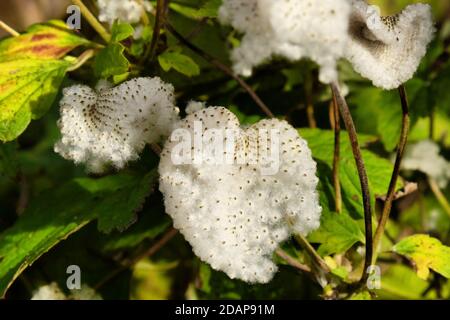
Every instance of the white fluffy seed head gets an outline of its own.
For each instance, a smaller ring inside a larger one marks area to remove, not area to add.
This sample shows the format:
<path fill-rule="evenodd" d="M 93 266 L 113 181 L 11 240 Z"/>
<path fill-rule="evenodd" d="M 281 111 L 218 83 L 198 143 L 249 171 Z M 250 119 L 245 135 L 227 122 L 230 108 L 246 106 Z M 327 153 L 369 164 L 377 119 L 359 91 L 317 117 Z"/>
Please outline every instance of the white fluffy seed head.
<path fill-rule="evenodd" d="M 102 22 L 106 22 L 112 25 L 116 21 L 135 24 L 139 22 L 142 16 L 146 11 L 149 12 L 152 10 L 152 6 L 150 2 L 146 0 L 141 2 L 137 0 L 98 0 L 99 14 L 99 20 Z"/>
<path fill-rule="evenodd" d="M 41 286 L 35 291 L 33 293 L 31 300 L 66 300 L 66 296 L 55 282 L 49 284 Z"/>
<path fill-rule="evenodd" d="M 246 162 L 218 163 L 192 163 L 176 165 L 172 162 L 172 156 L 181 141 L 168 139 L 163 150 L 159 167 L 160 179 L 160 189 L 164 195 L 166 211 L 173 219 L 175 228 L 179 229 L 186 239 L 191 244 L 196 255 L 216 269 L 225 272 L 230 278 L 237 278 L 250 283 L 268 283 L 278 269 L 272 260 L 273 251 L 294 232 L 305 235 L 319 226 L 321 210 L 318 200 L 317 188 L 316 166 L 306 142 L 299 136 L 297 131 L 286 122 L 275 119 L 262 121 L 246 129 L 241 129 L 238 119 L 227 109 L 220 107 L 209 107 L 189 115 L 180 122 L 179 128 L 186 130 L 193 138 L 195 123 L 202 123 L 203 153 L 213 144 L 221 143 L 225 144 L 228 137 L 224 135 L 222 141 L 212 141 L 205 138 L 207 129 L 233 130 L 236 143 L 231 151 L 231 159 L 236 159 L 239 155 L 246 154 Z M 271 145 L 259 134 L 260 130 L 274 130 L 280 134 L 276 157 L 279 161 L 279 169 L 271 175 L 261 175 L 261 165 L 266 164 L 265 160 L 257 162 L 261 154 L 266 154 Z M 195 162 L 194 152 L 192 155 L 191 162 Z"/>
<path fill-rule="evenodd" d="M 433 25 L 431 7 L 424 4 L 416 4 L 407 6 L 399 15 L 384 17 L 380 16 L 378 7 L 369 5 L 365 0 L 352 0 L 352 11 L 349 31 L 350 37 L 345 57 L 352 63 L 355 70 L 363 76 L 371 80 L 374 85 L 386 89 L 395 89 L 405 82 L 412 78 L 426 52 L 427 47 L 432 39 L 435 30 Z"/>
<path fill-rule="evenodd" d="M 308 57 L 320 65 L 320 80 L 325 83 L 337 80 L 336 62 L 343 54 L 345 48 L 350 10 L 348 0 L 224 0 L 219 12 L 219 16 L 222 22 L 231 25 L 237 30 L 244 33 L 241 45 L 231 53 L 235 71 L 246 76 L 251 75 L 253 68 L 262 63 L 266 62 L 274 56 L 279 56 L 293 61 Z"/>
<path fill-rule="evenodd" d="M 31 300 L 102 300 L 102 297 L 93 289 L 86 284 L 82 284 L 81 288 L 72 290 L 71 291 L 70 295 L 66 296 L 66 295 L 60 288 L 57 283 L 53 282 L 52 283 L 39 287 L 33 294 Z"/>
<path fill-rule="evenodd" d="M 406 170 L 416 170 L 424 173 L 436 181 L 441 188 L 445 188 L 447 186 L 450 179 L 450 164 L 444 157 L 440 155 L 440 147 L 434 142 L 430 140 L 424 140 L 422 141 L 407 147 L 402 165 L 402 168 Z"/>
<path fill-rule="evenodd" d="M 76 163 L 85 163 L 89 171 L 99 173 L 103 171 L 107 165 L 112 165 L 119 169 L 124 167 L 128 161 L 136 160 L 146 144 L 156 143 L 169 135 L 174 125 L 178 120 L 178 109 L 175 105 L 174 90 L 173 86 L 164 82 L 159 78 L 136 78 L 113 88 L 102 83 L 98 92 L 84 85 L 77 85 L 64 89 L 60 107 L 61 118 L 58 122 L 61 133 L 61 140 L 56 143 L 55 151 L 67 159 L 72 160 Z"/>

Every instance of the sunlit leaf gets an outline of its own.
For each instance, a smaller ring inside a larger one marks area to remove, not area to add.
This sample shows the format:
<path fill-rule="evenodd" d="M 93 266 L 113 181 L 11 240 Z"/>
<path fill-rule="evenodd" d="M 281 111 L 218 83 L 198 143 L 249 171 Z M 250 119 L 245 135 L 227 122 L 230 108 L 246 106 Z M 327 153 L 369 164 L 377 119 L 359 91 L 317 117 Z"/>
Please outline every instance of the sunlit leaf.
<path fill-rule="evenodd" d="M 413 261 L 417 270 L 417 275 L 423 279 L 427 279 L 431 269 L 436 272 L 447 278 L 450 278 L 450 247 L 443 245 L 439 240 L 426 235 L 415 235 L 404 239 L 395 245 L 392 250 L 397 253 L 407 257 Z"/>
<path fill-rule="evenodd" d="M 5 141 L 11 141 L 18 137 L 27 127 L 31 121 L 39 118 L 47 112 L 54 100 L 67 69 L 72 63 L 64 60 L 20 59 L 0 62 L 0 140 Z"/>
<path fill-rule="evenodd" d="M 15 60 L 27 58 L 32 59 L 57 59 L 62 57 L 77 47 L 84 45 L 92 45 L 89 41 L 69 30 L 65 23 L 57 20 L 53 20 L 43 24 L 32 25 L 25 33 L 17 37 L 13 37 L 0 41 L 0 62 L 13 59 Z"/>

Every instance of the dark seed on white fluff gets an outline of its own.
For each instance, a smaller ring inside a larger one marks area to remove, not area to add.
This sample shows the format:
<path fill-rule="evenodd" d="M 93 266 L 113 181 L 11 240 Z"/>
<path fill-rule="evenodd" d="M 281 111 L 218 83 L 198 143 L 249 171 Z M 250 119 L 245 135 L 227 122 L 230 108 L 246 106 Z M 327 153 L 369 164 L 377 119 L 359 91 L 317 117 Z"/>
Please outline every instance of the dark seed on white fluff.
<path fill-rule="evenodd" d="M 181 121 L 179 127 L 189 131 L 193 135 L 194 121 L 201 121 L 203 129 L 226 129 L 236 130 L 235 138 L 237 142 L 234 151 L 235 155 L 246 152 L 249 156 L 246 163 L 232 164 L 209 163 L 176 165 L 172 162 L 171 153 L 179 141 L 167 140 L 162 153 L 159 169 L 160 177 L 160 189 L 164 195 L 167 213 L 173 218 L 174 224 L 192 246 L 196 255 L 216 269 L 225 272 L 232 278 L 237 278 L 250 283 L 268 283 L 278 269 L 271 259 L 275 249 L 293 233 L 306 234 L 319 227 L 321 210 L 316 189 L 318 181 L 316 174 L 316 166 L 306 142 L 299 135 L 297 131 L 286 122 L 275 119 L 262 121 L 246 129 L 242 129 L 236 116 L 223 107 L 210 107 L 191 114 Z M 258 129 L 276 129 L 279 133 L 279 152 L 275 156 L 279 157 L 279 170 L 272 175 L 262 175 L 260 164 L 255 157 L 268 147 L 261 140 Z M 207 140 L 203 145 L 203 152 L 212 143 Z"/>
<path fill-rule="evenodd" d="M 97 87 L 97 91 L 83 85 L 77 85 L 64 89 L 60 107 L 61 116 L 58 122 L 62 138 L 55 145 L 55 151 L 67 159 L 86 164 L 88 171 L 101 173 L 107 165 L 112 165 L 118 169 L 123 168 L 128 161 L 136 160 L 146 144 L 155 143 L 168 136 L 174 125 L 179 119 L 179 109 L 175 106 L 174 87 L 157 78 L 137 78 L 126 82 L 112 89 L 103 82 Z"/>
<path fill-rule="evenodd" d="M 374 85 L 386 89 L 395 89 L 405 82 L 412 78 L 426 52 L 427 47 L 433 37 L 434 31 L 431 6 L 423 4 L 415 4 L 407 6 L 400 14 L 389 17 L 381 17 L 379 7 L 369 5 L 365 0 L 352 0 L 352 13 L 350 19 L 349 40 L 345 56 L 353 65 L 356 71 L 372 81 Z"/>

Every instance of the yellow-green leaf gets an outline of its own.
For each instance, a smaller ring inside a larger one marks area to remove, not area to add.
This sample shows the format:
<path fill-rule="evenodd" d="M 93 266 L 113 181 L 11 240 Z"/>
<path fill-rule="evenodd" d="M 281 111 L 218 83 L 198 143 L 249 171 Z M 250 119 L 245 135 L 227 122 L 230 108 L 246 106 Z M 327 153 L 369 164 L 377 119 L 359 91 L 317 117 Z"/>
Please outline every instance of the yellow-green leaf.
<path fill-rule="evenodd" d="M 65 73 L 71 62 L 63 60 L 31 59 L 20 59 L 0 62 L 0 141 L 11 141 L 18 137 L 27 127 L 32 120 L 40 118 L 49 108 L 53 102 Z"/>
<path fill-rule="evenodd" d="M 393 247 L 393 251 L 410 259 L 414 262 L 416 267 L 418 276 L 423 279 L 427 279 L 430 273 L 429 269 L 431 269 L 447 278 L 450 278 L 450 248 L 442 244 L 439 240 L 426 235 L 416 235 L 405 238 Z"/>
<path fill-rule="evenodd" d="M 200 69 L 196 62 L 189 57 L 179 52 L 175 51 L 169 51 L 162 54 L 157 58 L 163 70 L 167 72 L 173 68 L 177 71 L 189 77 L 199 75 Z"/>
<path fill-rule="evenodd" d="M 26 58 L 41 59 L 59 59 L 77 47 L 83 45 L 90 45 L 90 42 L 68 29 L 64 22 L 55 20 L 46 23 L 34 25 L 29 28 L 25 33 L 17 37 L 8 38 L 0 42 L 0 61 L 14 60 Z"/>

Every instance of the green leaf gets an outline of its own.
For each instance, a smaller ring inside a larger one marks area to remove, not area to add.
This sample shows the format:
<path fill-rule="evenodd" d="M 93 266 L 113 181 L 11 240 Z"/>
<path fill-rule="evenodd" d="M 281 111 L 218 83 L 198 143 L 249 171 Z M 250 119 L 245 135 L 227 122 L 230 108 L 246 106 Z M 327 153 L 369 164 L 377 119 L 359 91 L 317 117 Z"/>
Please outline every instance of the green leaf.
<path fill-rule="evenodd" d="M 177 71 L 189 77 L 195 76 L 200 74 L 200 68 L 193 59 L 188 56 L 176 51 L 168 51 L 158 56 L 158 60 L 160 65 L 163 70 L 167 72 L 173 68 Z"/>
<path fill-rule="evenodd" d="M 426 280 L 428 277 L 431 269 L 445 277 L 450 279 L 450 248 L 442 244 L 439 240 L 426 235 L 414 235 L 404 239 L 395 245 L 392 250 L 397 253 L 411 259 L 415 264 L 417 271 L 417 275 L 422 279 Z"/>
<path fill-rule="evenodd" d="M 171 298 L 173 285 L 176 280 L 173 274 L 177 271 L 176 269 L 179 263 L 178 261 L 161 261 L 155 262 L 147 260 L 140 260 L 133 268 L 133 272 L 130 287 L 130 299 L 135 300 L 166 300 Z"/>
<path fill-rule="evenodd" d="M 421 295 L 426 290 L 429 285 L 425 280 L 421 279 L 409 268 L 403 265 L 393 265 L 384 272 L 381 277 L 381 289 L 376 291 L 380 299 L 411 299 L 415 300 L 425 298 Z"/>
<path fill-rule="evenodd" d="M 32 120 L 37 119 L 44 115 L 53 103 L 67 69 L 72 63 L 62 60 L 23 59 L 13 60 L 0 62 L 0 140 L 5 141 L 11 141 L 18 137 L 27 127 Z"/>
<path fill-rule="evenodd" d="M 57 244 L 93 220 L 98 218 L 99 229 L 106 231 L 116 228 L 122 229 L 129 225 L 135 218 L 135 212 L 140 208 L 155 182 L 156 172 L 153 171 L 143 177 L 139 175 L 121 174 L 98 179 L 88 178 L 80 178 L 72 180 L 63 186 L 42 194 L 31 203 L 29 207 L 13 226 L 0 235 L 0 296 L 3 296 L 10 285 L 23 271 L 41 256 Z M 144 186 L 143 190 L 136 191 Z"/>
<path fill-rule="evenodd" d="M 201 286 L 198 291 L 200 299 L 251 299 L 255 300 L 262 299 L 288 299 L 289 297 L 299 299 L 305 298 L 307 294 L 306 282 L 303 274 L 297 272 L 293 272 L 288 268 L 281 267 L 271 282 L 267 284 L 249 284 L 239 280 L 231 279 L 224 273 L 213 270 L 208 264 L 200 262 L 199 271 L 199 282 Z M 298 284 L 293 287 L 292 283 Z"/>
<path fill-rule="evenodd" d="M 248 115 L 240 111 L 238 107 L 234 106 L 230 106 L 228 109 L 236 116 L 241 124 L 242 125 L 251 125 L 256 123 L 262 119 L 261 116 L 257 115 Z"/>
<path fill-rule="evenodd" d="M 365 239 L 364 235 L 360 228 L 359 224 L 349 216 L 347 212 L 342 212 L 339 214 L 335 212 L 331 212 L 324 207 L 321 218 L 321 223 L 319 229 L 315 230 L 308 236 L 308 240 L 312 243 L 319 243 L 321 244 L 318 250 L 319 255 L 325 256 L 337 253 L 341 253 L 345 252 L 357 242 L 364 243 Z"/>
<path fill-rule="evenodd" d="M 54 20 L 43 24 L 32 25 L 24 34 L 17 37 L 8 38 L 0 42 L 0 61 L 23 59 L 27 58 L 32 59 L 59 59 L 77 47 L 83 45 L 88 46 L 92 44 L 89 41 L 79 36 L 67 28 L 65 22 Z"/>
<path fill-rule="evenodd" d="M 346 132 L 341 132 L 340 179 L 344 203 L 349 212 L 352 216 L 363 217 L 362 195 L 354 158 L 348 136 Z M 393 165 L 387 160 L 378 156 L 370 151 L 362 149 L 362 154 L 369 179 L 369 183 L 373 204 L 375 201 L 375 196 L 379 196 L 383 195 L 387 192 L 393 168 Z M 324 162 L 331 171 L 333 161 L 334 139 L 334 132 L 329 130 L 313 129 L 303 128 L 299 130 L 302 137 L 306 139 L 315 159 Z M 370 142 L 375 141 L 374 137 L 368 135 L 360 134 L 358 136 L 361 147 L 365 146 Z M 398 190 L 403 186 L 399 180 L 397 187 Z"/>
<path fill-rule="evenodd" d="M 436 110 L 434 117 L 434 137 L 440 137 L 442 144 L 446 146 L 446 147 L 450 147 L 450 134 L 449 136 L 448 131 L 450 120 L 450 116 L 445 114 L 442 110 Z M 429 139 L 430 125 L 429 118 L 420 118 L 411 130 L 410 137 L 409 141 L 417 141 Z"/>
<path fill-rule="evenodd" d="M 112 27 L 111 34 L 111 42 L 119 42 L 127 39 L 134 35 L 134 29 L 130 24 L 126 23 L 121 23 L 115 22 Z"/>
<path fill-rule="evenodd" d="M 308 239 L 311 243 L 316 243 L 321 244 L 318 249 L 319 254 L 323 256 L 346 252 L 349 249 L 357 242 L 364 243 L 365 239 L 364 234 L 358 221 L 353 219 L 345 208 L 341 213 L 334 212 L 334 190 L 330 179 L 329 172 L 320 162 L 318 166 L 318 171 L 320 183 L 319 188 L 320 203 L 322 211 L 320 227 L 316 230 L 309 234 Z"/>
<path fill-rule="evenodd" d="M 18 171 L 17 148 L 17 143 L 11 142 L 13 143 L 0 143 L 0 178 L 5 177 L 10 179 L 14 179 L 17 175 Z"/>
<path fill-rule="evenodd" d="M 432 81 L 431 86 L 431 91 L 435 98 L 436 96 L 436 108 L 445 111 L 448 115 L 450 112 L 450 108 L 447 101 L 450 101 L 450 77 L 448 76 L 450 72 L 450 63 L 446 67 L 441 70 L 436 78 Z"/>
<path fill-rule="evenodd" d="M 401 132 L 402 110 L 398 90 L 388 91 L 373 87 L 365 87 L 363 88 L 358 88 L 350 99 L 352 105 L 356 105 L 357 109 L 355 113 L 361 118 L 361 125 L 373 127 L 368 130 L 368 128 L 361 128 L 365 132 L 375 129 L 377 134 L 381 139 L 387 151 L 391 151 L 395 149 L 398 143 Z M 427 114 L 430 105 L 429 100 L 430 96 L 428 95 L 429 89 L 424 81 L 417 79 L 413 79 L 406 84 L 406 89 L 410 106 L 410 110 L 411 124 L 414 125 L 418 118 Z"/>
<path fill-rule="evenodd" d="M 130 63 L 124 55 L 124 51 L 125 47 L 118 43 L 111 43 L 105 48 L 100 51 L 96 57 L 94 63 L 94 72 L 96 77 L 105 79 L 111 76 L 120 75 L 126 73 L 129 69 Z"/>
<path fill-rule="evenodd" d="M 101 241 L 100 245 L 103 251 L 114 251 L 134 247 L 146 239 L 153 239 L 162 234 L 172 223 L 167 214 L 165 214 L 164 208 L 156 208 L 152 207 L 151 210 L 144 211 L 140 214 L 139 223 L 134 224 L 130 228 L 123 232 L 116 232 L 112 233 L 106 238 Z"/>
<path fill-rule="evenodd" d="M 157 176 L 156 172 L 152 171 L 139 180 L 136 176 L 122 174 L 106 177 L 100 180 L 93 180 L 88 178 L 78 179 L 77 182 L 92 194 L 101 199 L 92 209 L 93 213 L 98 219 L 98 229 L 102 232 L 108 233 L 115 229 L 122 231 L 130 226 L 131 223 L 135 222 L 136 218 L 135 210 L 140 208 L 144 202 L 146 197 L 150 194 L 153 189 Z M 114 197 L 108 197 L 111 192 L 114 192 Z M 129 208 L 135 208 L 131 211 Z"/>
<path fill-rule="evenodd" d="M 173 3 L 175 2 L 170 3 L 170 8 L 174 11 L 182 15 L 191 19 L 214 18 L 218 18 L 218 10 L 222 3 L 222 0 L 207 0 L 199 7 L 194 7 L 178 3 Z"/>
<path fill-rule="evenodd" d="M 361 290 L 363 291 L 360 291 L 351 295 L 349 298 L 349 300 L 372 300 L 372 297 L 369 291 L 365 290 Z"/>

